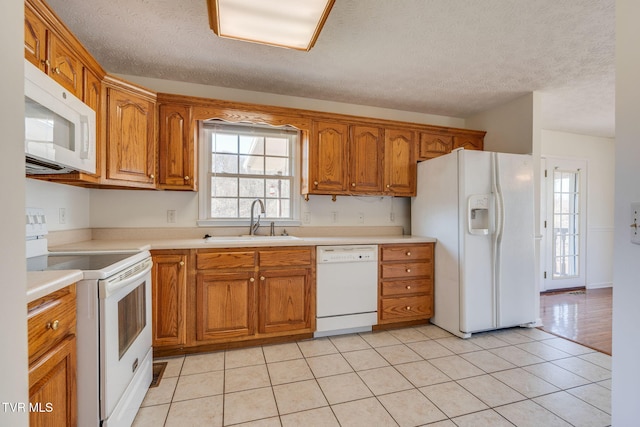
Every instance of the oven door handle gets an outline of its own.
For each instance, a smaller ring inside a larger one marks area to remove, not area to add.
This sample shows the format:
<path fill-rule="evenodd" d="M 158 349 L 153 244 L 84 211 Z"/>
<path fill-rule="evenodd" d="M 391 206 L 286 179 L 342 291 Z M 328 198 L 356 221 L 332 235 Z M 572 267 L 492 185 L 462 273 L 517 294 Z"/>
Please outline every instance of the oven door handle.
<path fill-rule="evenodd" d="M 129 286 L 138 282 L 151 271 L 152 265 L 153 264 L 151 258 L 148 258 L 113 278 L 101 280 L 98 282 L 99 294 L 99 299 L 104 299 Z"/>

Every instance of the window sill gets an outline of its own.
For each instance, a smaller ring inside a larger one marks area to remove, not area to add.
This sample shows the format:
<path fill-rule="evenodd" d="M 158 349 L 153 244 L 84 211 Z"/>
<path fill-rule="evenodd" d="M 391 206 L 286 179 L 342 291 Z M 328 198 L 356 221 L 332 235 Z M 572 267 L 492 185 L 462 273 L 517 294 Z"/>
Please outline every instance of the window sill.
<path fill-rule="evenodd" d="M 197 227 L 249 227 L 249 220 L 230 219 L 226 220 L 220 219 L 201 219 L 197 221 Z M 301 225 L 301 220 L 279 220 L 261 219 L 260 226 L 262 228 L 270 226 L 271 222 L 274 222 L 275 227 L 292 227 Z"/>

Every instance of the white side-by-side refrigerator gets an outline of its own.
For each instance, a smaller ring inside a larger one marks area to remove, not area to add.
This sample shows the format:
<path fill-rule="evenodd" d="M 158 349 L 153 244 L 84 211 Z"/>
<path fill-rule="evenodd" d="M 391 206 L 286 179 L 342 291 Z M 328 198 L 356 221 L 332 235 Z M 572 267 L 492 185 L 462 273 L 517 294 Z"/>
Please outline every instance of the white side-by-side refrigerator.
<path fill-rule="evenodd" d="M 412 235 L 437 237 L 435 261 L 434 315 L 431 322 L 458 336 L 466 338 L 477 332 L 517 326 L 531 326 L 538 320 L 535 279 L 533 167 L 531 156 L 470 150 L 456 150 L 451 153 L 419 163 L 417 173 L 417 195 L 412 199 L 411 216 Z"/>

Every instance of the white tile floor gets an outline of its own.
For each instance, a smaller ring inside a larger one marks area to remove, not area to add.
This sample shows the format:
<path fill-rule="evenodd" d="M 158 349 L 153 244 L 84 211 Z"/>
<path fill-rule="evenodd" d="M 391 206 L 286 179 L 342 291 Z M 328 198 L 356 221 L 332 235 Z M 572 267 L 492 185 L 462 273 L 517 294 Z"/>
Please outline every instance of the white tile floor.
<path fill-rule="evenodd" d="M 348 335 L 282 344 L 163 359 L 168 365 L 159 386 L 149 390 L 133 426 L 306 426 L 492 426 L 609 426 L 611 421 L 611 357 L 535 329 L 514 329 L 478 334 L 467 340 L 462 340 L 432 325 L 381 332 Z"/>

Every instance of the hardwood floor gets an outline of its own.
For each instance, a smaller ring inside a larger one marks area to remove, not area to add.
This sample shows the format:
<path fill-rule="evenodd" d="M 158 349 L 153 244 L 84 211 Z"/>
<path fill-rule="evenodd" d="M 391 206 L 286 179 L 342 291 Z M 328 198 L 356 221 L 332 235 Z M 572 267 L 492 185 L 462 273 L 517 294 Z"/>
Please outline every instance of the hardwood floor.
<path fill-rule="evenodd" d="M 603 289 L 578 290 L 549 293 L 542 293 L 540 303 L 543 326 L 541 329 L 610 355 L 612 347 L 611 341 L 612 321 L 612 288 L 601 288 Z"/>

